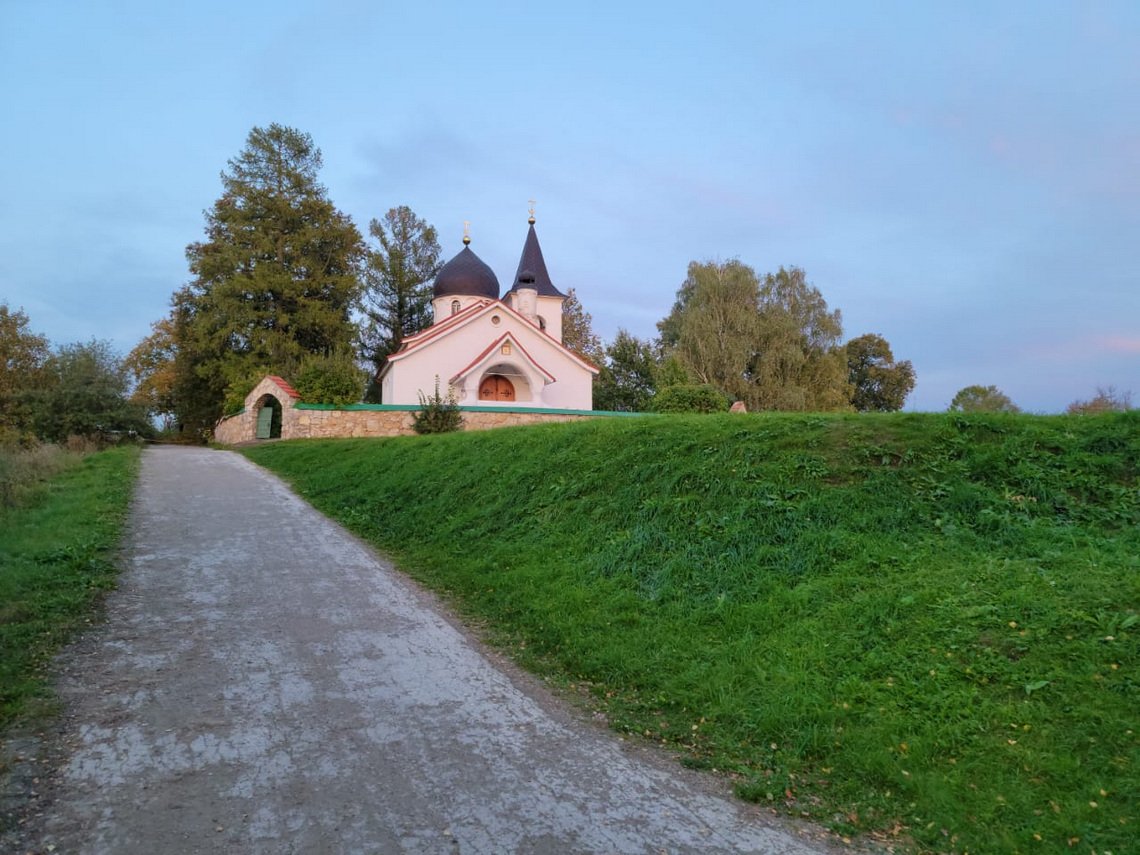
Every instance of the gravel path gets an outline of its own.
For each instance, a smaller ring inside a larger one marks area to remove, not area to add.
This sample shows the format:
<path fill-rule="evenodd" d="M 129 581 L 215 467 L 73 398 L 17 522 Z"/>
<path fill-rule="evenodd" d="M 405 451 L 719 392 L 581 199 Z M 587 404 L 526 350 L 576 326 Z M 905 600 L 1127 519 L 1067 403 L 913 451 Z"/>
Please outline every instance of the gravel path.
<path fill-rule="evenodd" d="M 567 712 L 533 680 L 491 656 L 445 617 L 441 607 L 349 534 L 312 510 L 283 484 L 235 453 L 159 446 L 145 452 L 120 587 L 109 599 L 107 620 L 60 659 L 66 728 L 52 798 L 35 828 L 34 848 L 61 853 L 274 853 L 365 852 L 550 853 L 751 852 L 805 855 L 830 849 L 711 789 L 706 780 Z"/>

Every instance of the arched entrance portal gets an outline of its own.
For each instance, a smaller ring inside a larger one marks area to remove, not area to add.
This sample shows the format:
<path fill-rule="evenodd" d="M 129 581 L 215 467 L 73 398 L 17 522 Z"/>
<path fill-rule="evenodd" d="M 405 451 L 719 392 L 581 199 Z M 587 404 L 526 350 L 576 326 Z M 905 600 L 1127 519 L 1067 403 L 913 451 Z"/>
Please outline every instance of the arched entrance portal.
<path fill-rule="evenodd" d="M 260 399 L 256 413 L 256 439 L 275 439 L 281 437 L 282 415 L 282 406 L 278 399 L 271 395 L 265 395 Z"/>
<path fill-rule="evenodd" d="M 480 384 L 479 391 L 479 400 L 496 401 L 516 401 L 514 384 L 506 377 L 496 374 L 491 374 L 484 377 Z"/>

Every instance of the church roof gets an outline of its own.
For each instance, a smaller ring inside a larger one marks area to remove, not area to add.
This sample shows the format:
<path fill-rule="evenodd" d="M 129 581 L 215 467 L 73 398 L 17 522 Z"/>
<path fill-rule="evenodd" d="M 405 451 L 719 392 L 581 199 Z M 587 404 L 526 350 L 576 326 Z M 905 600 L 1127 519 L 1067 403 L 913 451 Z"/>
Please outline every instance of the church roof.
<path fill-rule="evenodd" d="M 532 217 L 519 264 L 511 291 L 515 291 L 521 287 L 534 287 L 539 296 L 567 298 L 552 284 L 537 237 Z"/>
<path fill-rule="evenodd" d="M 519 334 L 537 336 L 551 344 L 571 360 L 595 375 L 599 373 L 598 368 L 544 331 L 540 330 L 510 306 L 499 300 L 480 300 L 447 319 L 403 340 L 400 349 L 389 357 L 387 363 L 380 373 L 383 378 L 397 363 L 417 352 L 431 347 L 457 330 L 492 313 L 500 313 L 517 323 L 517 330 L 513 335 L 517 342 Z"/>
<path fill-rule="evenodd" d="M 433 289 L 433 297 L 456 296 L 472 296 L 483 297 L 498 300 L 500 292 L 500 284 L 492 269 L 477 256 L 469 247 L 465 248 L 441 268 L 436 278 Z"/>

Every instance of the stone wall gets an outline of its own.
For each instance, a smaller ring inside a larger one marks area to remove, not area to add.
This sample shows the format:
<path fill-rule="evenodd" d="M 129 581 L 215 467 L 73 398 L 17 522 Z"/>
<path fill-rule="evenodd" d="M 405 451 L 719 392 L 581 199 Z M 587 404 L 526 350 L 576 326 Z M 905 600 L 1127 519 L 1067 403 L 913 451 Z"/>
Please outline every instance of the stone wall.
<path fill-rule="evenodd" d="M 220 420 L 214 428 L 213 437 L 215 442 L 230 445 L 252 440 L 255 436 L 256 424 L 256 412 L 247 410 L 234 416 Z"/>
<path fill-rule="evenodd" d="M 383 437 L 415 434 L 412 426 L 417 407 L 400 408 L 338 409 L 311 408 L 283 401 L 281 439 L 355 437 Z M 461 409 L 464 430 L 480 430 L 511 426 L 573 421 L 602 417 L 600 413 L 554 411 L 546 412 L 499 409 L 465 410 Z M 234 444 L 255 441 L 257 409 L 255 400 L 242 413 L 218 422 L 214 432 L 215 441 L 222 444 Z"/>
<path fill-rule="evenodd" d="M 400 410 L 293 409 L 288 432 L 283 422 L 282 438 L 372 437 L 406 435 L 415 433 L 412 428 L 415 409 Z"/>

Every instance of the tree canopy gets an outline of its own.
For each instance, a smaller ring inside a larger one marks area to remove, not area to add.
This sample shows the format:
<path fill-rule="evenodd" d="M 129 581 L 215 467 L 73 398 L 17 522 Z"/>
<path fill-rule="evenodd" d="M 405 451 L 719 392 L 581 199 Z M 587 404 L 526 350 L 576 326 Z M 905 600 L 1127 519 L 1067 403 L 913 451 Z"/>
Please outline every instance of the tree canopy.
<path fill-rule="evenodd" d="M 310 135 L 277 124 L 251 130 L 244 149 L 221 174 L 223 193 L 206 214 L 205 238 L 186 247 L 192 280 L 175 295 L 172 322 L 177 348 L 174 375 L 175 397 L 183 429 L 196 434 L 211 427 L 228 403 L 239 401 L 258 376 L 269 370 L 292 373 L 308 353 L 332 353 L 355 344 L 357 333 L 350 314 L 360 294 L 360 266 L 364 252 L 363 240 L 349 217 L 337 210 L 317 180 L 322 158 Z"/>
<path fill-rule="evenodd" d="M 435 228 L 420 218 L 407 206 L 389 209 L 383 220 L 372 219 L 368 231 L 378 245 L 368 251 L 365 262 L 361 309 L 364 317 L 360 337 L 362 355 L 371 365 L 374 381 L 386 363 L 388 356 L 398 350 L 404 337 L 420 331 L 432 323 L 431 285 L 441 266 L 440 249 Z"/>
<path fill-rule="evenodd" d="M 853 389 L 852 404 L 859 412 L 874 411 L 886 412 L 900 410 L 915 384 L 915 372 L 910 361 L 896 362 L 888 342 L 882 336 L 875 334 L 867 334 L 848 341 L 845 347 L 850 383 Z"/>
<path fill-rule="evenodd" d="M 1015 405 L 1010 398 L 995 386 L 970 385 L 959 390 L 951 401 L 948 409 L 952 412 L 993 412 L 1016 413 L 1020 412 L 1020 408 Z"/>
<path fill-rule="evenodd" d="M 59 347 L 45 362 L 43 383 L 30 394 L 30 412 L 36 435 L 42 439 L 53 442 L 65 441 L 69 436 L 101 437 L 125 433 L 148 434 L 152 432 L 145 408 L 129 400 L 130 378 L 122 360 L 107 341 L 93 340 L 87 343 L 76 343 Z"/>
<path fill-rule="evenodd" d="M 585 310 L 574 289 L 570 288 L 567 293 L 567 297 L 563 304 L 562 315 L 562 341 L 566 347 L 593 364 L 600 365 L 604 358 L 604 351 L 600 337 L 594 331 L 592 325 L 592 316 Z"/>
<path fill-rule="evenodd" d="M 1131 391 L 1119 391 L 1113 386 L 1098 387 L 1094 396 L 1087 400 L 1078 400 L 1070 403 L 1066 410 L 1067 414 L 1090 415 L 1111 412 L 1124 412 L 1131 409 Z"/>
<path fill-rule="evenodd" d="M 623 329 L 619 329 L 613 341 L 604 349 L 604 357 L 595 386 L 593 400 L 595 409 L 601 410 L 635 412 L 648 411 L 658 384 L 659 363 L 657 350 L 651 342 L 641 340 Z"/>
<path fill-rule="evenodd" d="M 18 439 L 30 430 L 30 415 L 27 410 L 26 394 L 42 385 L 44 377 L 44 369 L 50 355 L 47 337 L 30 331 L 28 315 L 21 309 L 11 310 L 7 304 L 0 302 L 0 441 Z"/>
<path fill-rule="evenodd" d="M 135 385 L 130 400 L 144 407 L 151 416 L 161 421 L 164 428 L 172 427 L 175 414 L 175 361 L 177 350 L 174 320 L 169 316 L 152 324 L 151 333 L 138 343 L 124 359 L 124 365 Z"/>
<path fill-rule="evenodd" d="M 733 399 L 743 400 L 750 410 L 835 410 L 851 406 L 845 356 L 839 344 L 843 332 L 840 311 L 830 311 L 820 292 L 806 281 L 805 271 L 794 267 L 767 274 L 761 281 L 751 267 L 735 260 L 724 263 L 692 261 L 671 313 L 658 324 L 663 346 L 697 382 L 713 385 Z"/>

